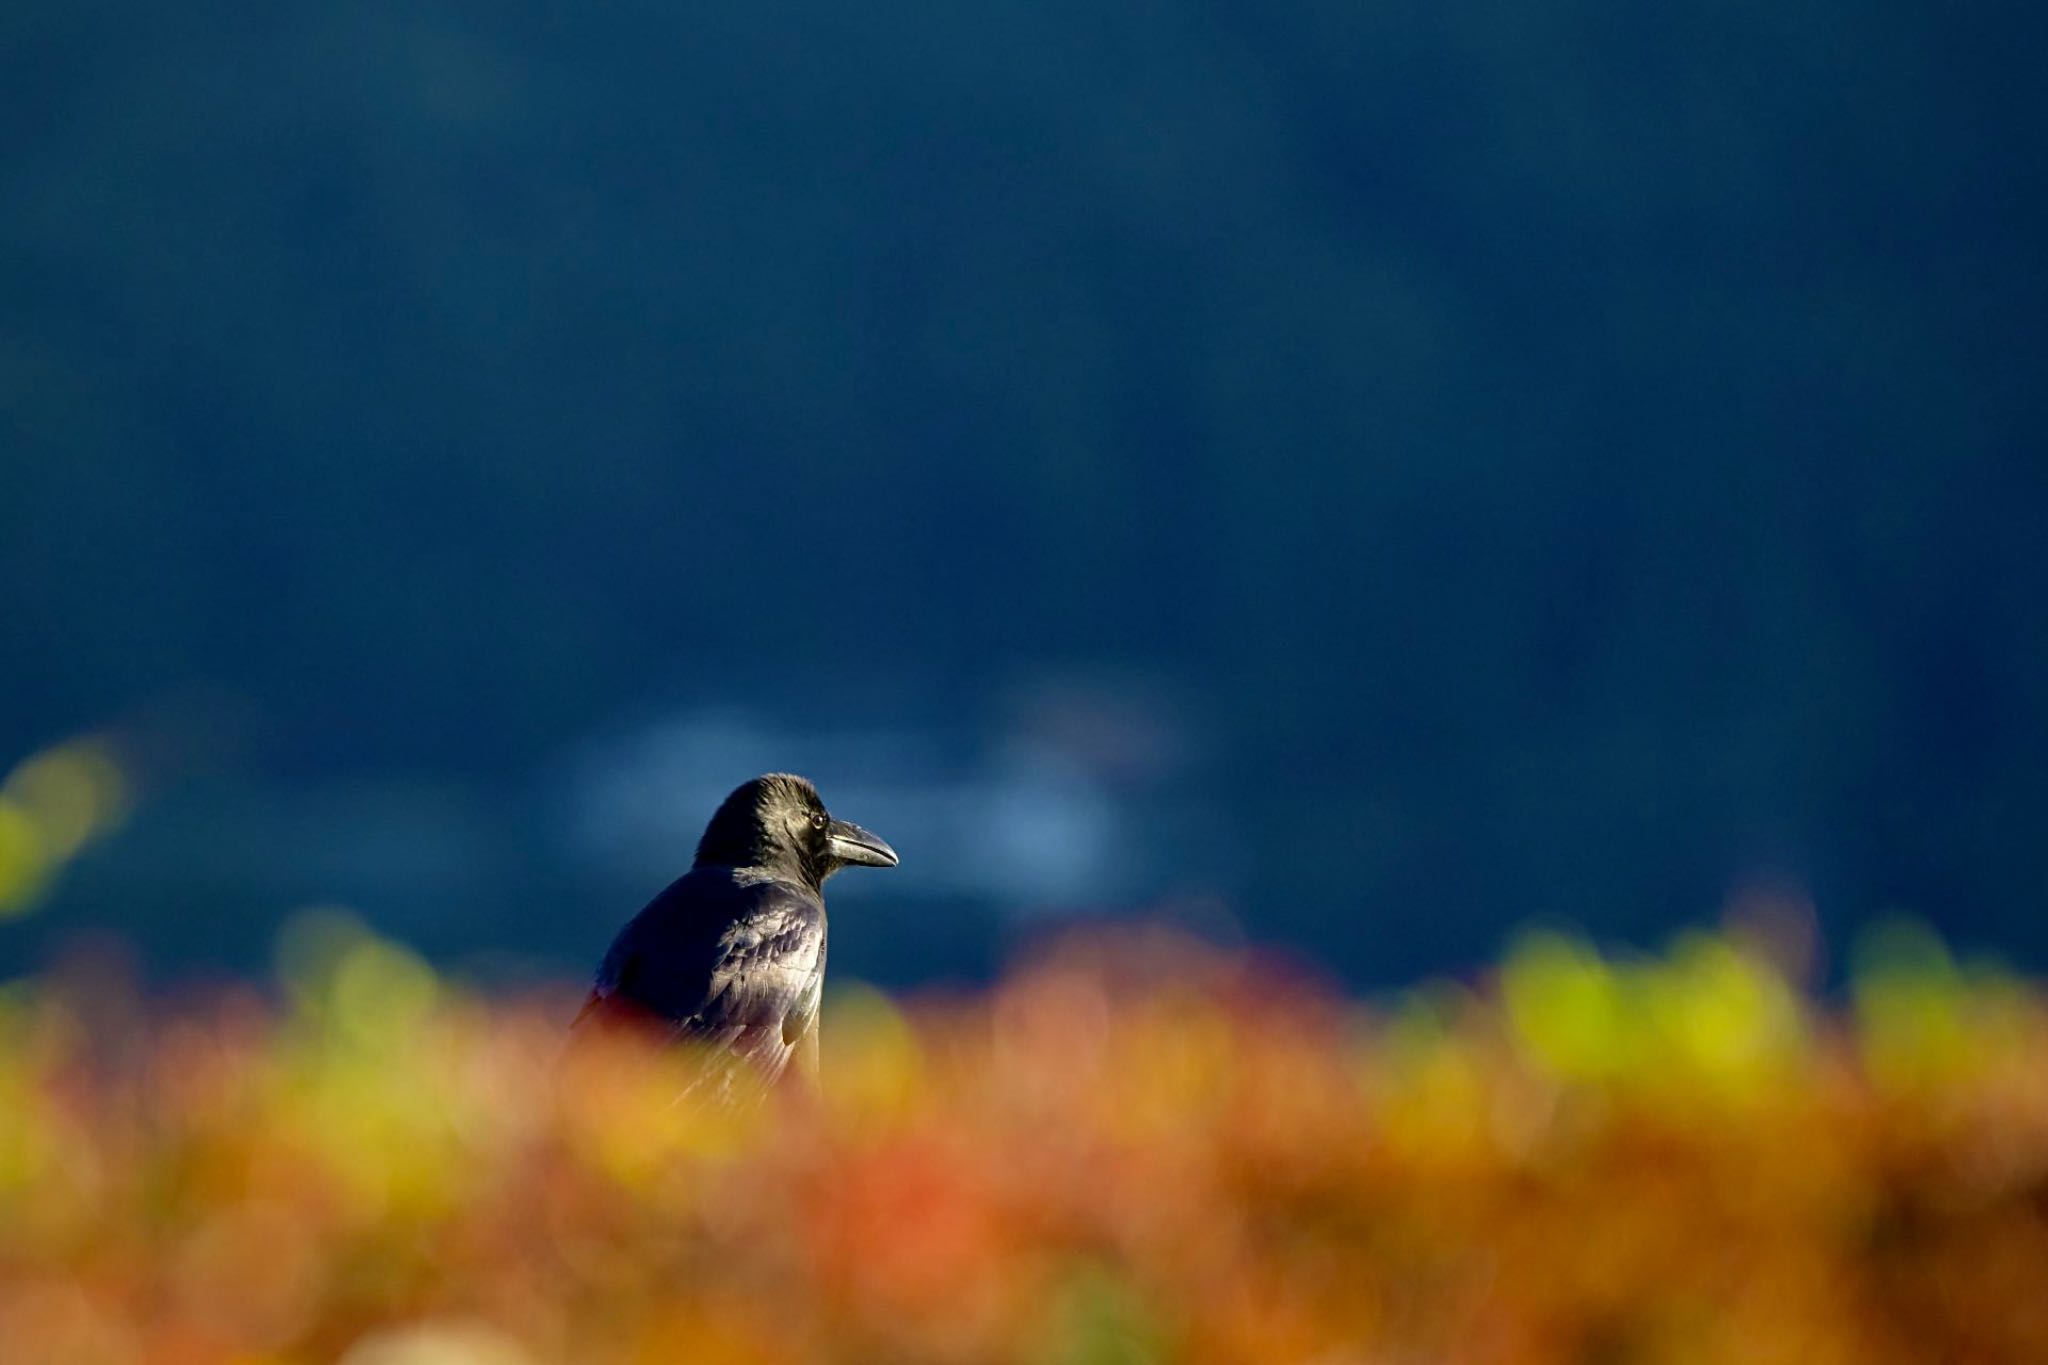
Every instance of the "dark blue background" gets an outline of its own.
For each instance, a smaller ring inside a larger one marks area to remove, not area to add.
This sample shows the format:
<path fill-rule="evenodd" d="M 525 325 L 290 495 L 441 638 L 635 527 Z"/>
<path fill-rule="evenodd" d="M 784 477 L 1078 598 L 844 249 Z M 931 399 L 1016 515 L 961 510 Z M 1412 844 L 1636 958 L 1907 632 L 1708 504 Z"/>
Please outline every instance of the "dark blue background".
<path fill-rule="evenodd" d="M 0 965 L 29 966 L 81 930 L 129 935 L 155 970 L 261 965 L 280 915 L 335 900 L 453 960 L 577 966 L 674 869 L 718 793 L 759 767 L 801 767 L 905 852 L 902 872 L 835 882 L 835 962 L 892 981 L 983 969 L 1034 916 L 1161 907 L 1222 932 L 1293 943 L 1360 981 L 1469 964 L 1532 918 L 1647 944 L 1759 883 L 1811 896 L 1830 935 L 1903 906 L 1969 944 L 2048 961 L 2048 597 L 2042 39 L 2030 6 L 1687 2 L 1663 5 L 1288 3 L 541 5 L 157 5 L 16 3 L 0 23 L 0 764 L 74 732 L 121 735 L 143 791 L 124 830 L 86 852 L 37 913 L 0 926 Z"/>

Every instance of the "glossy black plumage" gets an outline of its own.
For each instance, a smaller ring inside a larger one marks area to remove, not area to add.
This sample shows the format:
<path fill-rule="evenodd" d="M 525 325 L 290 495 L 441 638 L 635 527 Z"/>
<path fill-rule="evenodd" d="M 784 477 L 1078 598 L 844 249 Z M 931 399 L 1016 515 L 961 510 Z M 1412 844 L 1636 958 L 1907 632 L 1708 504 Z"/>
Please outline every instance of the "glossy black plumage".
<path fill-rule="evenodd" d="M 811 783 L 791 775 L 771 774 L 742 785 L 724 802 L 707 827 L 692 870 L 669 885 L 620 931 L 606 954 L 576 1025 L 632 1027 L 702 1048 L 706 1067 L 692 1089 L 729 1102 L 743 1099 L 776 1081 L 795 1057 L 801 1070 L 815 1074 L 818 1012 L 826 965 L 828 935 L 822 884 L 835 870 L 850 865 L 892 866 L 897 858 L 887 844 L 856 825 L 830 818 Z"/>

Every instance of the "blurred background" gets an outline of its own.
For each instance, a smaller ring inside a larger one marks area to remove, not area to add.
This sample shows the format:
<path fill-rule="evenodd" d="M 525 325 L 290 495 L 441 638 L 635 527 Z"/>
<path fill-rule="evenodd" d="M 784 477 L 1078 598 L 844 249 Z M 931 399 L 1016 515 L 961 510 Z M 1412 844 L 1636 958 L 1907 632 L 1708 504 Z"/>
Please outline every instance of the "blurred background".
<path fill-rule="evenodd" d="M 1794 907 L 1828 943 L 1903 908 L 1970 949 L 2048 965 L 2048 502 L 2043 91 L 2035 15 L 2019 6 L 1760 4 L 1418 6 L 1335 0 L 751 6 L 183 5 L 24 2 L 0 20 L 0 976 L 34 969 L 79 941 L 122 941 L 154 980 L 261 970 L 292 911 L 340 904 L 447 965 L 495 979 L 585 971 L 621 920 L 682 867 L 714 802 L 759 770 L 797 769 L 903 853 L 901 869 L 834 882 L 834 969 L 893 985 L 984 975 L 1035 926 L 1138 911 L 1301 953 L 1357 986 L 1470 968 L 1531 922 L 1644 946 L 1745 902 Z"/>

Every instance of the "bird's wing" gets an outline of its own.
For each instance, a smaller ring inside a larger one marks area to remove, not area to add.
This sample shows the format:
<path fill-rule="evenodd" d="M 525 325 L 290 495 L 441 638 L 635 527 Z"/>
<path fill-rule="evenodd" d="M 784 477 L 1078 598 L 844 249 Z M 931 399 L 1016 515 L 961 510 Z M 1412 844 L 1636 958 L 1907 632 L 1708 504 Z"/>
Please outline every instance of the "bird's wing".
<path fill-rule="evenodd" d="M 707 1052 L 707 1079 L 729 1090 L 755 1078 L 717 1063 L 744 1060 L 757 1078 L 772 1082 L 812 1030 L 824 975 L 826 936 L 822 903 L 799 888 L 768 880 L 744 884 L 699 878 L 694 874 L 675 883 L 623 930 L 607 955 L 578 1020 L 637 1024 L 698 1046 Z"/>
<path fill-rule="evenodd" d="M 780 1075 L 793 1051 L 812 1027 L 821 991 L 825 958 L 824 920 L 818 905 L 798 895 L 770 897 L 756 912 L 733 924 L 721 937 L 719 954 L 711 972 L 705 1003 L 682 1024 L 683 1037 L 747 1060 L 771 1080 Z"/>

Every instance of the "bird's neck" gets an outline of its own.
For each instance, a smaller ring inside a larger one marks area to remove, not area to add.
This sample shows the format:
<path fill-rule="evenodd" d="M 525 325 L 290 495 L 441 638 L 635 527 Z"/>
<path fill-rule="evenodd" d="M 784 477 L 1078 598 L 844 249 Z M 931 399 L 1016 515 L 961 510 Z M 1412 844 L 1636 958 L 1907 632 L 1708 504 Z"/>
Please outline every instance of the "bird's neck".
<path fill-rule="evenodd" d="M 803 887 L 821 898 L 824 876 L 812 869 L 802 857 L 787 849 L 750 849 L 738 856 L 699 852 L 694 868 L 726 868 L 735 872 Z"/>

